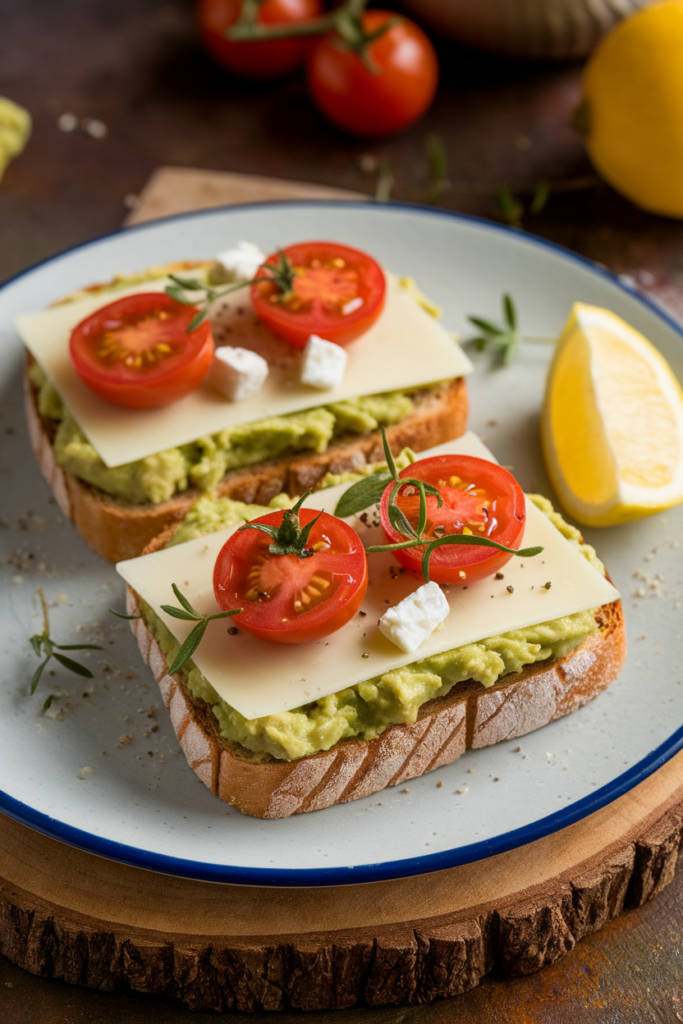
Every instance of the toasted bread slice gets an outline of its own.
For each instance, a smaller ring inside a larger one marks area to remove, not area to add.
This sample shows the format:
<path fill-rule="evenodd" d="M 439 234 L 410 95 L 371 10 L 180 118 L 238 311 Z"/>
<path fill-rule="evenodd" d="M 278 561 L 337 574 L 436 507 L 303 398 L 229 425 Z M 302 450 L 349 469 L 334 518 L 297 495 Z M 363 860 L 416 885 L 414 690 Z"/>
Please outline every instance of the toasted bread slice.
<path fill-rule="evenodd" d="M 479 748 L 529 733 L 579 708 L 606 688 L 617 677 L 627 654 L 622 602 L 618 600 L 598 609 L 599 630 L 563 657 L 525 667 L 520 673 L 504 677 L 488 690 L 474 680 L 455 685 L 449 694 L 423 704 L 413 725 L 392 725 L 374 740 L 343 739 L 329 750 L 291 761 L 257 762 L 244 748 L 221 737 L 211 706 L 188 691 L 179 675 L 170 676 L 164 654 L 142 617 L 130 621 L 144 660 L 150 666 L 170 714 L 174 730 L 190 766 L 212 792 L 247 815 L 265 818 L 282 818 L 358 799 L 449 764 L 470 748 Z M 139 613 L 138 596 L 128 587 L 127 602 L 129 615 Z M 157 541 L 154 550 L 164 545 Z"/>
<path fill-rule="evenodd" d="M 26 369 L 24 378 L 25 404 L 30 441 L 40 468 L 65 516 L 72 520 L 87 543 L 108 561 L 115 562 L 139 555 L 148 543 L 170 525 L 181 520 L 201 492 L 196 489 L 189 489 L 160 504 L 133 504 L 113 497 L 73 476 L 58 465 L 53 447 L 54 423 L 41 417 L 37 407 L 37 396 Z M 380 433 L 376 431 L 362 436 L 348 434 L 338 439 L 322 454 L 288 453 L 274 460 L 228 472 L 218 486 L 218 495 L 250 503 L 267 504 L 279 492 L 299 495 L 319 482 L 328 470 L 336 473 L 384 458 Z M 467 387 L 462 377 L 414 395 L 414 408 L 403 421 L 387 429 L 387 437 L 395 454 L 407 445 L 417 452 L 459 436 L 466 430 L 468 410 Z"/>

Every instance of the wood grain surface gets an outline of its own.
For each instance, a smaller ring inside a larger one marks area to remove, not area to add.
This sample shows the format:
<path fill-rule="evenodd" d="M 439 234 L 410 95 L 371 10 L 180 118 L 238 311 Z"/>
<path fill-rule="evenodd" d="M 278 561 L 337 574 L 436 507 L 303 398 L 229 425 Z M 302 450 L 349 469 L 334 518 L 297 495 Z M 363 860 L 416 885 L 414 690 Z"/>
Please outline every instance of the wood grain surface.
<path fill-rule="evenodd" d="M 559 962 L 583 939 L 627 909 L 638 906 L 665 888 L 673 878 L 683 829 L 683 752 L 628 794 L 583 821 L 525 847 L 479 862 L 412 878 L 352 886 L 300 889 L 238 886 L 171 877 L 112 862 L 58 842 L 5 817 L 0 817 L 0 952 L 30 972 L 94 988 L 129 988 L 177 998 L 196 1011 L 334 1010 L 360 1005 L 422 1004 L 468 992 L 492 971 L 519 978 Z"/>

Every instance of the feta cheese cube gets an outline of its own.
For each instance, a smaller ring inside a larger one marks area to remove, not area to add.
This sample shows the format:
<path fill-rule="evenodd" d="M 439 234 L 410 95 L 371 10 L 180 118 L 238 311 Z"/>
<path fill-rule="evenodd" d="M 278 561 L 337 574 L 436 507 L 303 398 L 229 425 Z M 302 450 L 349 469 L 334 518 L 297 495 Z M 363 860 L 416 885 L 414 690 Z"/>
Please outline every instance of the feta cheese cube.
<path fill-rule="evenodd" d="M 217 254 L 216 259 L 231 280 L 240 281 L 247 281 L 255 277 L 261 264 L 265 261 L 266 256 L 255 244 L 244 241 L 239 241 L 236 246 Z"/>
<path fill-rule="evenodd" d="M 396 605 L 388 609 L 379 621 L 379 629 L 387 638 L 407 653 L 415 651 L 447 617 L 450 611 L 448 600 L 438 584 L 432 581 L 423 585 Z"/>
<path fill-rule="evenodd" d="M 233 401 L 241 401 L 252 397 L 262 388 L 269 371 L 268 362 L 260 355 L 250 350 L 238 347 L 222 346 L 216 348 L 213 362 L 209 375 L 209 382 L 229 399 Z"/>
<path fill-rule="evenodd" d="M 339 385 L 343 378 L 347 361 L 347 352 L 340 346 L 315 335 L 310 335 L 303 352 L 303 359 L 300 378 L 302 383 L 321 389 L 331 389 Z"/>

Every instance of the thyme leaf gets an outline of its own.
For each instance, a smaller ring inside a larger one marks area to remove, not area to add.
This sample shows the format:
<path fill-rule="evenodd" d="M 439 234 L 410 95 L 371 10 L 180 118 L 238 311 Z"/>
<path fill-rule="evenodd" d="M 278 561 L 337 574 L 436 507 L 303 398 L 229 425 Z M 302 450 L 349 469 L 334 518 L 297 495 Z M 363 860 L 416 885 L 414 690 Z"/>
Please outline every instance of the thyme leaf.
<path fill-rule="evenodd" d="M 49 622 L 47 602 L 43 590 L 39 587 L 37 591 L 41 605 L 43 617 L 43 632 L 30 637 L 29 641 L 35 654 L 43 659 L 33 674 L 30 685 L 30 694 L 35 693 L 44 671 L 49 662 L 53 658 L 70 671 L 82 677 L 93 678 L 93 674 L 90 669 L 71 658 L 57 652 L 65 650 L 102 650 L 101 646 L 92 644 L 57 644 L 50 636 Z"/>
<path fill-rule="evenodd" d="M 241 608 L 216 613 L 209 615 L 200 613 L 194 609 L 190 602 L 182 593 L 175 583 L 172 583 L 172 589 L 182 608 L 169 605 L 162 605 L 161 608 L 164 612 L 172 617 L 188 621 L 196 621 L 197 625 L 193 628 L 181 645 L 168 671 L 171 676 L 180 670 L 191 658 L 201 642 L 209 622 L 216 619 L 231 617 L 242 612 Z"/>
<path fill-rule="evenodd" d="M 165 288 L 165 294 L 182 304 L 196 307 L 196 312 L 190 321 L 186 333 L 190 333 L 198 328 L 208 316 L 212 305 L 220 298 L 246 287 L 265 281 L 271 281 L 279 290 L 283 299 L 293 292 L 293 282 L 297 272 L 283 251 L 278 249 L 278 259 L 275 264 L 265 263 L 260 266 L 256 276 L 249 280 L 233 282 L 218 288 L 203 284 L 199 279 L 188 278 L 173 274 L 168 275 L 172 283 Z"/>

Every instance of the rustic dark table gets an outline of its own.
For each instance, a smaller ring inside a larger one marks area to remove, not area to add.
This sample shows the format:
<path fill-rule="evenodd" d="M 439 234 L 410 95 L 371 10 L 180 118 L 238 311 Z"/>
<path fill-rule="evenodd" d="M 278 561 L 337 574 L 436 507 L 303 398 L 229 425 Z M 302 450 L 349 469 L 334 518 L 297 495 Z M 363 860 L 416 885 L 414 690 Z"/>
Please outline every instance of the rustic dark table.
<path fill-rule="evenodd" d="M 513 62 L 440 43 L 442 82 L 437 100 L 424 119 L 399 137 L 379 143 L 353 141 L 328 126 L 311 107 L 299 77 L 273 85 L 246 84 L 224 74 L 201 52 L 194 26 L 191 0 L 2 0 L 0 27 L 0 92 L 29 108 L 34 120 L 34 132 L 26 152 L 10 166 L 0 186 L 0 281 L 59 251 L 118 227 L 151 172 L 159 165 L 178 165 L 275 176 L 374 193 L 376 178 L 371 157 L 386 161 L 395 178 L 392 199 L 422 202 L 432 189 L 426 158 L 426 139 L 437 134 L 446 146 L 450 187 L 436 198 L 439 206 L 487 217 L 500 217 L 495 192 L 505 185 L 525 207 L 522 227 L 603 263 L 676 310 L 683 311 L 683 223 L 650 216 L 632 206 L 594 178 L 579 136 L 568 123 L 577 98 L 580 66 Z M 584 941 L 561 963 L 525 980 L 489 978 L 481 987 L 453 1001 L 418 1007 L 308 1014 L 310 1023 L 370 1021 L 374 1024 L 453 1024 L 548 1021 L 554 1024 L 683 1021 L 683 872 L 653 903 L 630 912 Z M 169 1001 L 137 994 L 92 992 L 33 977 L 0 957 L 0 1020 L 25 1024 L 70 1024 L 192 1020 L 191 1012 Z M 61 131 L 58 118 L 66 113 L 103 122 L 104 131 Z M 540 179 L 552 184 L 548 201 L 539 214 L 527 211 Z M 284 1024 L 295 1017 L 285 1013 L 276 1019 Z"/>

